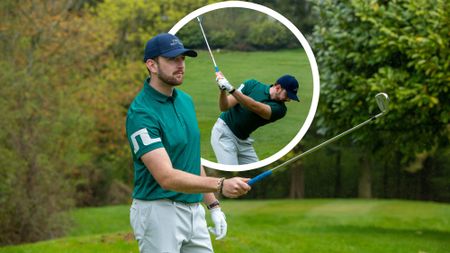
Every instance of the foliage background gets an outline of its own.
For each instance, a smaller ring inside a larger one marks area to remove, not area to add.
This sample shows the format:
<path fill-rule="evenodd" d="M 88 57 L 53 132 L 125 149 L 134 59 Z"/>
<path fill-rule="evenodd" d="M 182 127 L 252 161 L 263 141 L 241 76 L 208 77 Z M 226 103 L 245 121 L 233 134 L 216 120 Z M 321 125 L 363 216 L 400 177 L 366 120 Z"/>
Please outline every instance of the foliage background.
<path fill-rule="evenodd" d="M 0 207 L 0 245 L 35 241 L 62 236 L 71 222 L 64 211 L 77 207 L 127 203 L 130 199 L 133 177 L 123 123 L 128 107 L 146 74 L 141 58 L 143 45 L 151 36 L 167 31 L 186 14 L 213 1 L 201 0 L 174 1 L 76 0 L 55 1 L 33 0 L 12 1 L 6 0 L 0 2 L 0 70 Z M 328 197 L 399 198 L 448 202 L 450 198 L 449 133 L 449 26 L 448 2 L 442 0 L 390 1 L 325 0 L 316 2 L 297 0 L 254 1 L 271 7 L 293 21 L 308 38 L 316 55 L 321 75 L 322 89 L 318 114 L 306 137 L 284 160 L 358 123 L 369 114 L 377 111 L 372 96 L 379 91 L 386 91 L 391 97 L 391 112 L 378 122 L 331 146 L 292 165 L 288 172 L 261 183 L 246 198 L 306 198 Z M 223 50 L 258 51 L 284 49 L 295 47 L 287 32 L 274 21 L 261 15 L 251 22 L 242 10 L 226 14 L 209 15 L 207 29 L 212 32 L 212 43 Z M 187 26 L 183 39 L 192 46 L 201 47 L 194 27 Z M 231 21 L 245 24 L 230 30 L 228 26 Z M 261 171 L 250 171 L 239 175 L 253 176 Z M 209 170 L 212 175 L 232 175 Z"/>

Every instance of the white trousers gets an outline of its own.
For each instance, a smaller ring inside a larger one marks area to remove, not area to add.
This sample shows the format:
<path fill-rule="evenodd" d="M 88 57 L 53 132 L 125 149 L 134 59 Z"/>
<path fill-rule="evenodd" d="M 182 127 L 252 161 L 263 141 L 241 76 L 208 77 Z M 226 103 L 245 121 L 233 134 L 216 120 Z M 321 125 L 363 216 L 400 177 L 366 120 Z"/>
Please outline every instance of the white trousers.
<path fill-rule="evenodd" d="M 188 204 L 167 200 L 144 201 L 134 199 L 130 209 L 130 221 L 134 234 L 139 246 L 139 252 L 144 253 L 209 253 L 213 252 L 211 241 L 205 218 L 205 211 L 202 205 L 197 203 L 193 204 Z"/>
<path fill-rule="evenodd" d="M 237 165 L 248 164 L 256 162 L 259 160 L 257 155 L 252 144 L 253 144 L 254 140 L 250 138 L 242 140 L 235 136 L 228 126 L 223 120 L 219 118 L 215 124 L 212 130 L 211 137 L 211 144 L 216 157 L 218 163 L 222 164 L 231 165 Z"/>

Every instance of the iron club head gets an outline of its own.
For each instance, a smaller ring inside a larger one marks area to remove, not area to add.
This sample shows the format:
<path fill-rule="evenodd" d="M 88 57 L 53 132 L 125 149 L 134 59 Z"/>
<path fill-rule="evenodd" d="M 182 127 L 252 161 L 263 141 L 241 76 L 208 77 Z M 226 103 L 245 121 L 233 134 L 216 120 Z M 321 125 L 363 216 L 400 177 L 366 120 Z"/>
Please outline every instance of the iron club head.
<path fill-rule="evenodd" d="M 377 103 L 378 107 L 383 114 L 387 112 L 389 108 L 389 96 L 385 93 L 381 92 L 383 93 L 380 93 L 376 94 L 375 98 Z"/>

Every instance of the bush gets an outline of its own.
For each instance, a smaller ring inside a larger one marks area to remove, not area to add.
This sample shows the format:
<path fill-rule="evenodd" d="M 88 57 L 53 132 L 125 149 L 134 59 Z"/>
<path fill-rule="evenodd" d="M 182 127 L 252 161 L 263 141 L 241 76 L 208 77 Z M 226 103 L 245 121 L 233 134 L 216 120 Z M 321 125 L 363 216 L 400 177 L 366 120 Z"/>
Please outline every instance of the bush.
<path fill-rule="evenodd" d="M 215 49 L 221 48 L 225 48 L 234 49 L 235 40 L 236 41 L 240 39 L 236 37 L 236 33 L 231 29 L 225 29 L 219 32 L 214 30 L 211 34 L 211 42 L 214 46 Z"/>
<path fill-rule="evenodd" d="M 378 155 L 377 161 L 387 160 L 388 170 L 398 170 L 416 159 L 417 154 L 432 150 L 441 139 L 448 139 L 450 103 L 448 103 L 450 95 L 448 72 L 450 72 L 450 49 L 449 45 L 450 21 L 448 13 L 449 3 L 443 0 L 393 1 L 339 1 L 325 0 L 317 3 L 317 10 L 320 17 L 319 22 L 315 28 L 312 45 L 315 51 L 321 75 L 321 99 L 316 121 L 323 132 L 331 136 L 366 119 L 368 114 L 374 114 L 379 112 L 373 97 L 377 93 L 383 91 L 389 94 L 391 101 L 390 112 L 370 127 L 360 129 L 345 140 L 352 140 L 363 152 L 372 156 Z M 430 170 L 425 165 L 421 170 Z"/>
<path fill-rule="evenodd" d="M 205 47 L 206 48 L 202 33 L 201 32 L 199 25 L 195 22 L 190 22 L 181 29 L 179 31 L 175 36 L 179 37 L 183 44 L 186 48 L 196 48 L 196 49 Z"/>
<path fill-rule="evenodd" d="M 246 39 L 247 43 L 258 49 L 268 49 L 273 50 L 285 48 L 288 44 L 289 45 L 293 36 L 285 26 L 275 20 L 268 19 L 260 23 L 253 23 L 250 28 L 248 36 Z"/>

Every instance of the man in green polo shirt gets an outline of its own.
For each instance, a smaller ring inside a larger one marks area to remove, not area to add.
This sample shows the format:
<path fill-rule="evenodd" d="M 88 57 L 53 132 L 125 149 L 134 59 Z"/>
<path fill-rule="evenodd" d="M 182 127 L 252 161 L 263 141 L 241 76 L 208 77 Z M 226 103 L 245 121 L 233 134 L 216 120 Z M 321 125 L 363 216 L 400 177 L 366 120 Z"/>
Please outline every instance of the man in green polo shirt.
<path fill-rule="evenodd" d="M 212 129 L 211 140 L 211 144 L 217 159 L 218 163 L 230 165 L 247 164 L 255 162 L 259 160 L 252 144 L 254 141 L 249 135 L 258 128 L 267 124 L 283 118 L 287 111 L 285 103 L 292 100 L 299 101 L 297 96 L 298 82 L 293 76 L 287 75 L 282 76 L 272 85 L 265 84 L 253 79 L 245 81 L 237 90 L 228 82 L 221 72 L 217 72 L 217 78 L 218 84 L 221 91 L 219 101 L 219 106 L 222 113 Z M 227 96 L 226 91 L 231 94 Z"/>
<path fill-rule="evenodd" d="M 151 76 L 145 80 L 143 88 L 131 104 L 127 114 L 126 129 L 134 164 L 134 181 L 133 200 L 130 210 L 130 221 L 141 252 L 213 252 L 209 234 L 205 219 L 205 209 L 198 203 L 203 201 L 210 211 L 211 218 L 215 226 L 209 230 L 216 235 L 216 239 L 222 239 L 227 233 L 227 222 L 214 193 L 217 192 L 231 198 L 235 198 L 247 193 L 251 189 L 247 183 L 249 179 L 236 177 L 227 179 L 221 178 L 207 177 L 200 163 L 200 134 L 191 96 L 174 87 L 182 84 L 185 70 L 185 56 L 196 57 L 197 52 L 185 48 L 179 39 L 173 35 L 164 33 L 156 36 L 147 42 L 144 53 L 144 61 Z"/>

